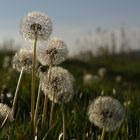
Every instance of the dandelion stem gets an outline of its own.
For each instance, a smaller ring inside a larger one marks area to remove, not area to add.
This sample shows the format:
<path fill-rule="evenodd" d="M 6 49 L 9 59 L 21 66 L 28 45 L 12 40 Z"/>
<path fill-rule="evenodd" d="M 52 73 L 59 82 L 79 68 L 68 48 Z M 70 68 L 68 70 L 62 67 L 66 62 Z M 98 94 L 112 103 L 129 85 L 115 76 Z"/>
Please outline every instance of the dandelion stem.
<path fill-rule="evenodd" d="M 103 127 L 102 131 L 101 138 L 100 140 L 104 140 L 105 133 L 105 129 Z"/>
<path fill-rule="evenodd" d="M 45 130 L 46 118 L 47 110 L 48 98 L 46 93 L 45 95 L 44 104 L 42 116 L 42 123 L 41 127 L 43 132 L 41 133 L 43 134 Z M 50 70 L 48 74 L 49 74 L 49 78 L 48 83 L 48 85 L 50 80 L 51 74 L 51 65 L 49 65 L 49 70 Z"/>
<path fill-rule="evenodd" d="M 39 82 L 38 94 L 37 99 L 35 112 L 34 119 L 34 127 L 36 131 L 37 129 L 37 117 L 39 109 L 40 100 L 41 94 L 41 87 Z"/>
<path fill-rule="evenodd" d="M 36 58 L 36 49 L 37 39 L 37 35 L 35 35 L 34 47 L 33 60 L 32 75 L 32 81 L 31 85 L 32 83 L 31 92 L 31 134 L 34 138 L 34 113 L 35 99 L 35 72 Z"/>
<path fill-rule="evenodd" d="M 22 67 L 18 81 L 15 93 L 14 98 L 13 104 L 12 107 L 12 111 L 14 117 L 16 104 L 17 101 L 18 93 L 21 82 L 22 77 L 24 69 L 23 67 Z"/>
<path fill-rule="evenodd" d="M 55 93 L 53 93 L 53 99 L 51 105 L 50 119 L 49 123 L 49 127 L 51 130 L 53 118 L 54 107 L 54 103 Z M 50 83 L 51 75 L 52 62 L 49 67 L 49 81 Z"/>
<path fill-rule="evenodd" d="M 14 101 L 13 102 L 11 111 L 14 117 L 16 104 L 17 101 L 18 93 L 21 82 L 22 77 L 24 69 L 25 68 L 22 68 L 20 74 L 17 85 L 14 97 Z M 0 128 L 2 128 L 6 122 L 10 113 L 10 111 L 6 116 Z"/>
<path fill-rule="evenodd" d="M 49 124 L 49 128 L 53 127 L 52 126 L 52 122 L 54 109 L 54 93 L 53 96 L 53 100 L 51 106 L 50 119 Z M 51 77 L 51 72 L 52 64 L 50 64 L 49 67 L 48 80 L 48 84 L 49 84 Z"/>
<path fill-rule="evenodd" d="M 6 116 L 2 123 L 0 127 L 0 129 L 2 129 L 6 122 L 8 118 L 10 111 Z"/>
<path fill-rule="evenodd" d="M 51 71 L 52 65 L 49 65 L 49 74 L 48 78 L 49 80 L 47 81 L 50 82 L 51 76 Z M 49 84 L 50 83 L 48 83 L 48 84 Z"/>
<path fill-rule="evenodd" d="M 49 127 L 51 130 L 53 120 L 53 116 L 54 108 L 54 102 L 55 94 L 53 94 L 53 99 L 51 104 L 51 108 L 50 117 Z"/>
<path fill-rule="evenodd" d="M 44 104 L 42 118 L 42 124 L 41 128 L 44 134 L 45 129 L 46 121 L 47 108 L 48 100 L 47 94 L 45 94 Z"/>
<path fill-rule="evenodd" d="M 66 120 L 65 107 L 63 102 L 62 104 L 62 113 L 63 125 L 63 140 L 66 140 Z"/>

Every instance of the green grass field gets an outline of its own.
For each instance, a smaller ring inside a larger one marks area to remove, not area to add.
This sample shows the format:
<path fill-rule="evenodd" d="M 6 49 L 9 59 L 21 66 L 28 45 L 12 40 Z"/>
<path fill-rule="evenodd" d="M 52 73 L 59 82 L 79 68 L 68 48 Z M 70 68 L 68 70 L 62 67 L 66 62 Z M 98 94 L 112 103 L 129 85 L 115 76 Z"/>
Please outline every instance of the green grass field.
<path fill-rule="evenodd" d="M 92 57 L 88 62 L 83 62 L 73 58 L 66 60 L 61 66 L 69 70 L 74 76 L 76 81 L 74 86 L 75 94 L 73 100 L 66 105 L 66 118 L 67 140 L 97 140 L 101 134 L 101 130 L 89 122 L 87 114 L 87 108 L 90 101 L 94 100 L 97 96 L 104 95 L 108 95 L 113 97 L 119 100 L 125 107 L 126 111 L 126 115 L 125 120 L 121 126 L 116 131 L 110 132 L 105 132 L 105 140 L 140 140 L 140 57 L 136 57 L 128 55 L 123 54 L 123 55 L 106 56 L 98 57 Z M 31 75 L 25 73 L 22 80 L 21 86 L 19 92 L 18 100 L 16 108 L 16 113 L 15 120 L 12 124 L 7 124 L 0 132 L 0 139 L 3 140 L 7 139 L 12 140 L 30 140 L 29 136 L 30 134 L 30 106 L 31 84 Z M 11 93 L 13 96 L 15 91 L 18 79 L 19 73 L 12 69 L 12 60 L 13 52 L 6 52 L 0 51 L 0 78 L 1 102 L 2 102 L 11 106 L 12 104 L 12 99 L 6 98 L 6 93 Z M 48 131 L 48 127 L 50 107 L 50 101 L 48 106 L 46 130 L 45 137 L 44 139 L 53 140 L 58 140 L 59 135 L 62 133 L 62 120 L 61 107 L 59 104 L 55 104 L 55 109 L 52 129 Z M 99 68 L 104 67 L 108 70 L 106 74 L 103 79 L 93 81 L 90 84 L 86 85 L 83 82 L 83 78 L 84 74 L 89 73 L 96 75 Z M 41 113 L 43 109 L 43 103 L 44 95 L 42 94 L 40 107 L 39 110 L 39 127 L 41 122 Z M 8 67 L 4 67 L 4 60 L 6 56 L 9 56 L 10 58 Z M 115 79 L 119 74 L 123 79 L 117 83 Z M 36 89 L 37 91 L 38 86 L 37 84 Z"/>

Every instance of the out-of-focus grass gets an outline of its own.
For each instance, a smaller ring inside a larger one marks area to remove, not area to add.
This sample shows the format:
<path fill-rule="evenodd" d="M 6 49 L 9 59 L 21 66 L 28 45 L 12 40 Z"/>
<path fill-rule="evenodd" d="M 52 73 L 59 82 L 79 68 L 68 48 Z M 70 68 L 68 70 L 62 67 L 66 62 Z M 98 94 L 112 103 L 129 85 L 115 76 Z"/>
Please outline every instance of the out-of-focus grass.
<path fill-rule="evenodd" d="M 83 140 L 89 140 L 93 139 L 95 140 L 101 135 L 101 130 L 89 122 L 87 115 L 87 108 L 90 102 L 98 96 L 103 95 L 109 95 L 114 97 L 118 99 L 121 103 L 125 105 L 126 111 L 126 118 L 123 124 L 120 128 L 113 132 L 107 132 L 105 136 L 106 139 L 115 140 L 140 140 L 140 58 L 136 58 L 128 55 L 115 55 L 117 56 L 97 57 L 92 57 L 89 61 L 85 62 L 80 61 L 76 59 L 69 59 L 61 65 L 68 69 L 74 76 L 76 80 L 75 85 L 75 96 L 71 102 L 66 105 L 67 131 L 68 140 L 74 139 Z M 17 139 L 25 140 L 29 139 L 30 129 L 30 99 L 31 75 L 25 73 L 22 82 L 20 89 L 16 111 L 15 121 L 9 126 L 9 132 L 1 129 L 0 135 L 2 140 L 7 139 L 2 136 L 4 132 L 8 134 L 10 140 Z M 11 65 L 13 53 L 9 52 L 0 52 L 0 90 L 3 90 L 4 86 L 8 92 L 14 93 L 18 79 L 19 73 L 13 70 Z M 54 126 L 50 132 L 46 131 L 46 139 L 57 140 L 59 136 L 62 132 L 62 122 L 61 107 L 58 103 L 55 106 L 54 122 L 53 120 Z M 90 73 L 97 76 L 97 72 L 100 67 L 104 67 L 107 69 L 107 73 L 104 78 L 99 81 L 95 81 L 90 85 L 83 85 L 83 74 Z M 2 67 L 4 58 L 6 56 L 10 56 L 10 65 L 7 69 Z M 39 126 L 41 122 L 41 114 L 43 106 L 43 95 L 42 93 L 41 103 L 39 113 L 40 113 L 39 120 Z M 117 83 L 115 79 L 117 75 L 122 76 L 122 81 Z M 49 120 L 50 109 L 47 113 L 47 119 Z M 48 120 L 47 122 L 47 131 L 48 129 Z M 5 100 L 2 102 L 7 103 Z M 49 103 L 49 109 L 50 107 L 50 101 Z"/>

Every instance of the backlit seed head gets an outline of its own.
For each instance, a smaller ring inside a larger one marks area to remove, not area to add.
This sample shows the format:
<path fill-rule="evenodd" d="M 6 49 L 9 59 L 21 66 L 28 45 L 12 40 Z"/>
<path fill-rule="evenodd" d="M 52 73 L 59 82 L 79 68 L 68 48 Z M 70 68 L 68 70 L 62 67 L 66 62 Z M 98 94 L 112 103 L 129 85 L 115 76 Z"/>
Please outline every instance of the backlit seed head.
<path fill-rule="evenodd" d="M 21 22 L 20 27 L 20 32 L 23 37 L 25 40 L 34 41 L 34 40 L 36 36 L 38 40 L 44 40 L 42 41 L 48 40 L 48 39 L 52 32 L 52 23 L 50 19 L 46 14 L 39 12 L 31 12 L 27 14 L 28 15 L 24 17 Z"/>
<path fill-rule="evenodd" d="M 13 113 L 11 112 L 11 108 L 7 106 L 6 104 L 0 103 L 0 125 L 2 125 L 3 122 L 7 116 L 8 115 L 7 122 L 12 122 L 14 119 Z M 9 115 L 8 114 L 9 114 Z"/>
<path fill-rule="evenodd" d="M 39 50 L 38 57 L 39 60 L 42 65 L 57 65 L 61 63 L 66 59 L 68 52 L 66 44 L 60 39 L 56 37 L 52 37 L 54 38 L 50 38 L 48 41 L 47 46 L 46 48 L 42 48 Z"/>
<path fill-rule="evenodd" d="M 123 106 L 121 105 L 119 101 L 113 98 L 108 96 L 102 97 L 101 96 L 97 98 L 89 105 L 88 112 L 89 120 L 93 123 L 100 128 L 104 128 L 107 131 L 112 131 L 116 129 L 116 128 L 120 126 L 123 121 L 125 117 L 125 110 Z"/>
<path fill-rule="evenodd" d="M 98 73 L 98 75 L 102 78 L 106 75 L 107 71 L 108 70 L 104 67 L 100 67 L 102 68 L 99 68 Z"/>
<path fill-rule="evenodd" d="M 32 63 L 33 51 L 31 49 L 27 49 L 23 48 L 24 49 L 20 49 L 15 55 L 13 59 L 13 69 L 15 69 L 20 72 L 23 67 L 25 71 L 30 72 L 31 72 L 32 68 Z"/>
<path fill-rule="evenodd" d="M 92 85 L 93 83 L 93 75 L 89 73 L 88 73 L 84 75 L 83 76 L 83 84 L 86 85 Z"/>
<path fill-rule="evenodd" d="M 67 70 L 60 67 L 53 67 L 50 69 L 49 70 L 47 74 L 45 73 L 41 75 L 41 88 L 45 95 L 46 93 L 50 99 L 51 100 L 53 100 L 53 96 L 54 94 L 54 99 L 55 103 L 59 102 L 60 103 L 65 103 L 71 100 L 74 94 L 73 87 L 74 78 L 73 77 Z"/>

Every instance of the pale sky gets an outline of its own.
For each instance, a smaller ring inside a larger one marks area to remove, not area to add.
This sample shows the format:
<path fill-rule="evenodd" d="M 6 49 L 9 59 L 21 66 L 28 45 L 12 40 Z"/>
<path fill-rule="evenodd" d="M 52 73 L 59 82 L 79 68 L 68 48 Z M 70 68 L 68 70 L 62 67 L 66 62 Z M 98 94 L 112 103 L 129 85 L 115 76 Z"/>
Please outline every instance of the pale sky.
<path fill-rule="evenodd" d="M 0 40 L 3 40 L 5 38 L 13 38 L 17 41 L 23 40 L 22 39 L 19 33 L 19 25 L 21 18 L 25 15 L 30 11 L 40 11 L 46 13 L 51 19 L 53 23 L 53 36 L 57 36 L 62 38 L 68 45 L 68 46 L 72 51 L 76 39 L 87 35 L 87 32 L 91 30 L 94 32 L 98 26 L 106 30 L 118 29 L 124 24 L 129 27 L 140 27 L 140 0 L 0 0 L 0 19 L 1 17 L 0 24 Z"/>

